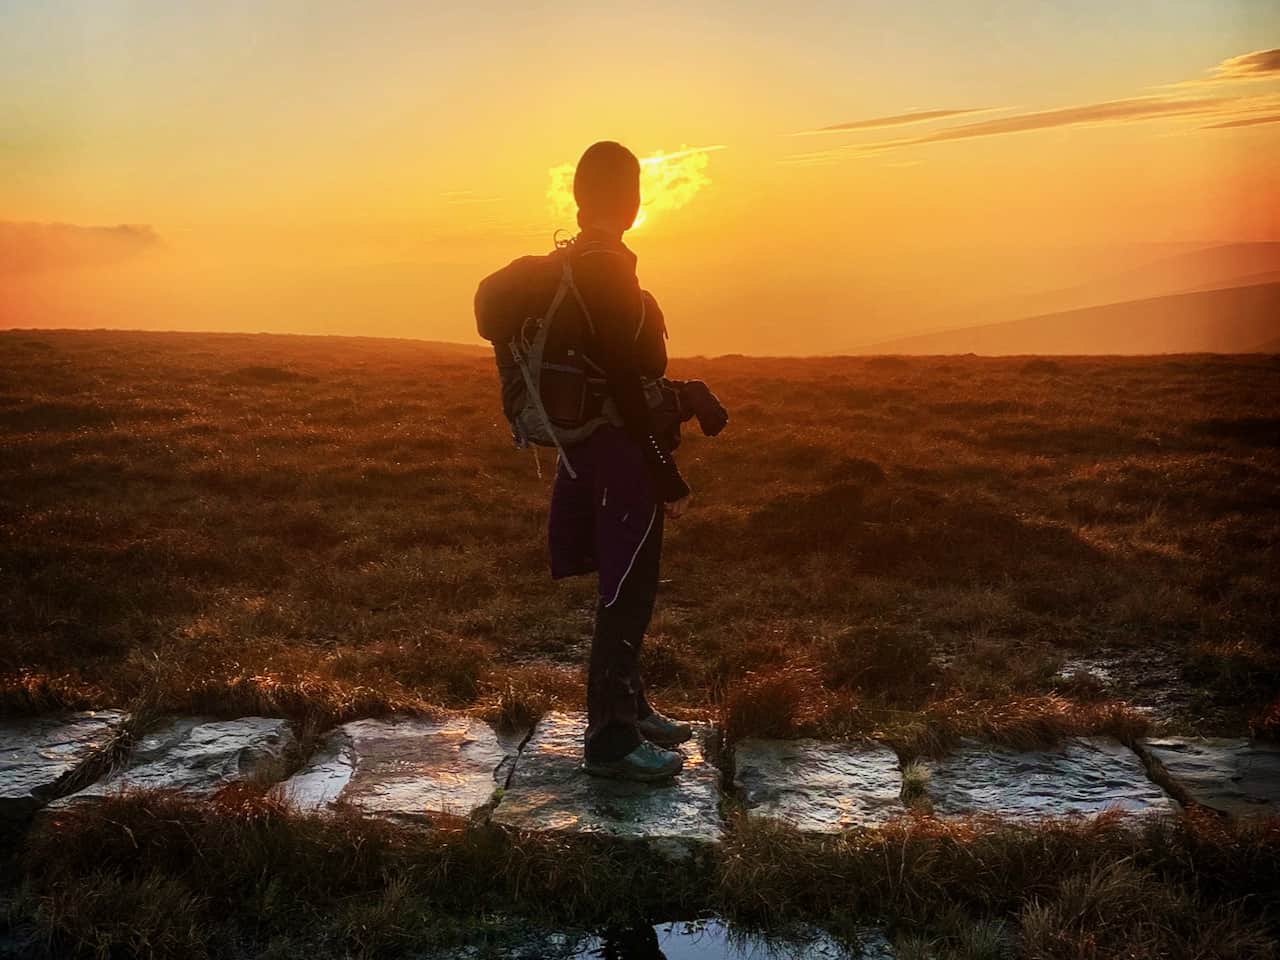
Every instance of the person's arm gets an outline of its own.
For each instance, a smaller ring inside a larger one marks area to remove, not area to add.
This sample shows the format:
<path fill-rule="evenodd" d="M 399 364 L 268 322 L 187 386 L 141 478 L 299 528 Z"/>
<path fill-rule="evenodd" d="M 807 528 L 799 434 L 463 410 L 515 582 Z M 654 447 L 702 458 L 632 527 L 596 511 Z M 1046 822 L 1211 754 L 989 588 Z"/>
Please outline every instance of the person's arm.
<path fill-rule="evenodd" d="M 631 263 L 625 253 L 610 251 L 591 252 L 580 258 L 575 266 L 575 280 L 591 314 L 595 335 L 590 357 L 603 370 L 625 431 L 640 446 L 660 499 L 667 504 L 683 500 L 690 492 L 672 456 L 662 448 L 655 436 L 650 411 L 644 394 L 637 337 L 642 295 Z"/>
<path fill-rule="evenodd" d="M 639 330 L 635 338 L 637 360 L 642 376 L 656 379 L 665 376 L 667 365 L 666 341 L 667 333 L 664 314 L 653 295 L 647 291 L 642 291 L 642 301 L 643 313 Z"/>

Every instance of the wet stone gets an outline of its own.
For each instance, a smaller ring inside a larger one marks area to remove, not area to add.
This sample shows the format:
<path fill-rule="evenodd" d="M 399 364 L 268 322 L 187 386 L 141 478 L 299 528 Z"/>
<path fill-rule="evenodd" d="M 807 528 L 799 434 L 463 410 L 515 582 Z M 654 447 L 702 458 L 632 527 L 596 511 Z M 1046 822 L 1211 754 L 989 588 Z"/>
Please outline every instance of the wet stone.
<path fill-rule="evenodd" d="M 1195 738 L 1169 737 L 1142 741 L 1140 746 L 1165 772 L 1173 783 L 1197 803 L 1236 817 L 1262 816 L 1280 814 L 1280 745 L 1229 738 Z"/>
<path fill-rule="evenodd" d="M 901 800 L 902 778 L 898 757 L 893 750 L 879 743 L 848 744 L 809 740 L 780 740 L 746 739 L 735 746 L 735 783 L 750 816 L 764 816 L 780 819 L 803 831 L 838 832 L 853 826 L 880 824 L 905 811 Z"/>
<path fill-rule="evenodd" d="M 1052 749 L 1023 751 L 966 740 L 950 755 L 925 765 L 929 772 L 928 795 L 936 813 L 947 815 L 981 813 L 1012 817 L 1093 815 L 1112 808 L 1131 813 L 1173 813 L 1178 806 L 1158 785 L 1150 780 L 1138 755 L 1112 738 L 1072 738 Z"/>
<path fill-rule="evenodd" d="M 125 718 L 121 711 L 103 710 L 12 720 L 0 723 L 0 819 L 23 819 L 57 796 L 86 764 L 112 745 Z"/>
<path fill-rule="evenodd" d="M 297 746 L 286 720 L 273 718 L 248 717 L 224 721 L 187 717 L 170 719 L 141 738 L 124 766 L 88 787 L 57 802 L 53 807 L 83 802 L 115 793 L 134 790 L 170 790 L 196 797 L 204 797 L 231 783 L 256 779 L 276 780 L 283 771 L 288 753 Z"/>
<path fill-rule="evenodd" d="M 685 757 L 683 772 L 668 781 L 647 784 L 591 777 L 581 769 L 586 716 L 578 713 L 550 713 L 540 721 L 518 759 L 508 787 L 493 814 L 492 821 L 524 830 L 600 834 L 651 841 L 658 850 L 680 857 L 696 845 L 718 842 L 722 828 L 719 810 L 718 770 L 703 755 L 715 730 L 708 724 L 694 724 L 694 739 L 680 747 Z"/>
<path fill-rule="evenodd" d="M 496 789 L 505 784 L 522 736 L 499 736 L 486 722 L 464 717 L 436 720 L 402 717 L 383 720 L 369 719 L 352 722 L 335 729 L 324 739 L 312 760 L 283 786 L 285 794 L 300 810 L 314 811 L 346 806 L 371 815 L 406 821 L 428 821 L 441 813 L 467 817 L 492 800 Z"/>

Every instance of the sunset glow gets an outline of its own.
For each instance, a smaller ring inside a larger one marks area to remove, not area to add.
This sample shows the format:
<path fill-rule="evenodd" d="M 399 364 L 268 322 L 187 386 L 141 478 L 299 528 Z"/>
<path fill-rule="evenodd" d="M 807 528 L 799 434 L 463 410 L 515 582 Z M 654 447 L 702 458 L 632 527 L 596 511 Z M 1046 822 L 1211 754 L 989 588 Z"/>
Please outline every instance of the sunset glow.
<path fill-rule="evenodd" d="M 0 324 L 375 334 L 475 342 L 469 302 L 477 280 L 497 263 L 550 248 L 555 231 L 575 229 L 570 165 L 591 141 L 616 138 L 643 158 L 643 206 L 629 241 L 640 257 L 642 281 L 663 298 L 674 353 L 815 353 L 844 351 L 898 335 L 1016 317 L 1028 296 L 1087 286 L 1199 245 L 1280 240 L 1280 7 L 1252 0 L 1173 3 L 1147 14 L 1117 3 L 810 5 L 793 17 L 764 4 L 654 4 L 631 16 L 606 8 L 556 12 L 491 3 L 468 11 L 384 2 L 357 9 L 339 2 L 181 6 L 110 1 L 0 7 L 0 98 L 7 124 L 0 139 Z"/>
<path fill-rule="evenodd" d="M 691 202 L 697 194 L 711 183 L 708 168 L 711 153 L 725 148 L 722 144 L 703 148 L 683 148 L 669 153 L 658 151 L 640 158 L 641 172 L 641 205 L 631 229 L 640 228 L 655 214 L 679 210 Z M 575 163 L 565 162 L 550 169 L 547 196 L 553 218 L 565 224 L 575 224 L 576 210 L 572 188 Z"/>

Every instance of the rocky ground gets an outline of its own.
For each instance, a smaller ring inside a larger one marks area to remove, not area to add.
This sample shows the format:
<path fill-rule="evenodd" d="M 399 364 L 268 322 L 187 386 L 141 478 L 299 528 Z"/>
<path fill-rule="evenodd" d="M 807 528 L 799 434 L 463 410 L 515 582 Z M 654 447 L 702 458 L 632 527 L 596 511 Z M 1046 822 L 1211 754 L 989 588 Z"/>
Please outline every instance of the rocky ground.
<path fill-rule="evenodd" d="M 965 740 L 944 756 L 904 763 L 882 743 L 747 738 L 724 750 L 716 726 L 697 723 L 695 739 L 684 746 L 685 771 L 669 783 L 643 785 L 590 778 L 579 769 L 584 716 L 550 712 L 528 730 L 499 732 L 487 723 L 464 715 L 437 719 L 403 716 L 349 722 L 303 744 L 285 719 L 171 717 L 152 722 L 122 749 L 130 718 L 121 711 L 92 711 L 0 723 L 0 814 L 9 824 L 47 826 L 62 812 L 133 791 L 165 791 L 204 801 L 240 782 L 266 786 L 299 813 L 322 814 L 340 811 L 426 830 L 443 819 L 463 818 L 521 832 L 591 835 L 645 847 L 665 860 L 692 860 L 721 843 L 731 818 L 780 820 L 802 833 L 831 834 L 924 813 L 942 818 L 981 815 L 1007 819 L 1086 818 L 1111 810 L 1133 817 L 1176 815 L 1181 807 L 1204 808 L 1227 818 L 1263 818 L 1280 814 L 1280 746 L 1239 738 L 1154 737 L 1126 745 L 1106 737 L 1073 737 L 1050 749 L 1022 750 Z M 735 939 L 715 920 L 710 927 L 660 927 L 640 935 L 643 944 L 660 937 L 674 956 L 750 956 L 758 946 L 748 937 Z M 505 956 L 588 956 L 603 948 L 598 936 L 566 933 L 552 945 L 541 932 L 521 931 L 516 943 L 493 948 Z M 814 939 L 782 945 L 783 956 L 857 956 L 816 934 Z M 871 931 L 862 957 L 894 956 L 887 940 Z"/>

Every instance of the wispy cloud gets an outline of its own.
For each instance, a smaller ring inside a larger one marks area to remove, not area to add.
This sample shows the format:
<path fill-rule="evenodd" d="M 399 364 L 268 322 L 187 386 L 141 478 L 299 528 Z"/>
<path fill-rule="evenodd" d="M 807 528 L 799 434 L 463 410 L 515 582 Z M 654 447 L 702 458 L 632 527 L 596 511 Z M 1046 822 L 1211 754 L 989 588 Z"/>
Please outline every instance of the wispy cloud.
<path fill-rule="evenodd" d="M 991 108 L 967 108 L 963 109 L 943 109 L 919 111 L 849 121 L 822 127 L 794 132 L 792 136 L 838 133 L 890 126 L 920 123 L 986 111 Z"/>
<path fill-rule="evenodd" d="M 1280 77 L 1280 48 L 1255 51 L 1226 59 L 1216 66 L 1205 80 L 1213 82 L 1275 78 Z"/>
<path fill-rule="evenodd" d="M 1280 114 L 1269 114 L 1271 115 L 1250 116 L 1204 125 L 1201 129 L 1221 129 L 1243 127 L 1269 123 L 1280 122 Z"/>
<path fill-rule="evenodd" d="M 912 137 L 867 143 L 851 144 L 829 150 L 793 155 L 783 161 L 793 165 L 819 165 L 849 158 L 857 155 L 904 147 L 1071 126 L 1124 123 L 1170 117 L 1214 114 L 1231 104 L 1239 102 L 1239 98 L 1211 97 L 1192 97 L 1168 95 L 1132 98 L 1015 114 L 1009 116 L 948 127 Z"/>
<path fill-rule="evenodd" d="M 1024 113 L 990 120 L 958 125 L 916 137 L 873 146 L 893 146 L 930 143 L 1086 124 L 1122 123 L 1164 117 L 1211 113 L 1231 102 L 1229 98 L 1211 97 L 1188 98 L 1152 96 L 1117 100 Z"/>
<path fill-rule="evenodd" d="M 1207 77 L 1166 87 L 1163 93 L 1011 114 L 1006 116 L 955 124 L 912 136 L 875 142 L 851 143 L 824 150 L 793 154 L 781 159 L 784 164 L 799 166 L 821 165 L 897 148 L 1073 126 L 1120 124 L 1183 117 L 1200 117 L 1214 122 L 1201 125 L 1203 129 L 1223 129 L 1277 122 L 1275 98 L 1212 94 L 1200 85 L 1233 80 L 1280 79 L 1280 49 L 1254 51 L 1221 61 Z M 995 108 L 971 108 L 956 110 L 931 110 L 852 121 L 799 132 L 805 134 L 849 132 L 948 118 Z M 1200 86 L 1201 93 L 1186 88 Z"/>

